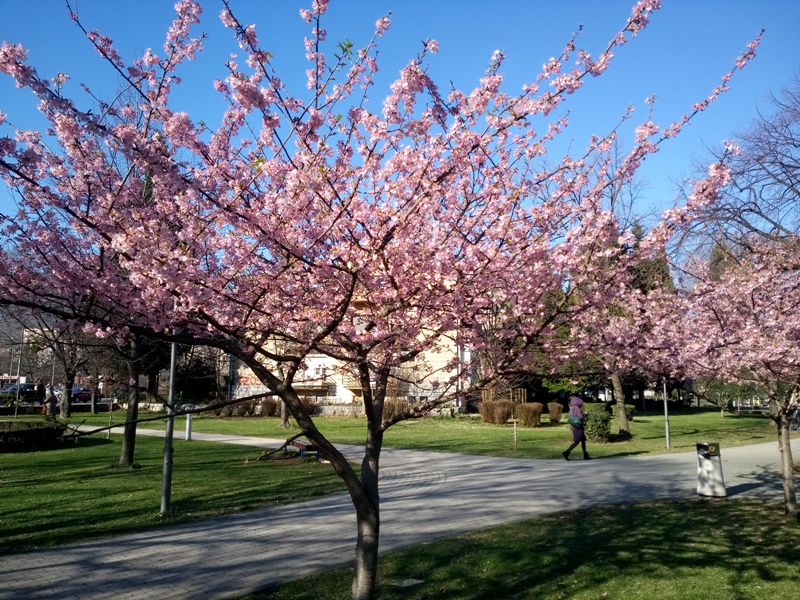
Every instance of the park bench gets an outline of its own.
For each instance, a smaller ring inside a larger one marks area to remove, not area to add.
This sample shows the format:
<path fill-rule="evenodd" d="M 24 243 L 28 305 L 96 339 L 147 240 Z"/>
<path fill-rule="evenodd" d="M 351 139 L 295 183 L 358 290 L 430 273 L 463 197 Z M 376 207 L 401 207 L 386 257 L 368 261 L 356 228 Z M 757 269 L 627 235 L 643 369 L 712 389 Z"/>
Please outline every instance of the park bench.
<path fill-rule="evenodd" d="M 316 452 L 316 456 L 317 460 L 320 460 L 320 454 L 319 449 L 313 442 L 306 440 L 295 439 L 290 441 L 287 445 L 298 449 L 301 460 L 304 458 L 307 451 Z"/>

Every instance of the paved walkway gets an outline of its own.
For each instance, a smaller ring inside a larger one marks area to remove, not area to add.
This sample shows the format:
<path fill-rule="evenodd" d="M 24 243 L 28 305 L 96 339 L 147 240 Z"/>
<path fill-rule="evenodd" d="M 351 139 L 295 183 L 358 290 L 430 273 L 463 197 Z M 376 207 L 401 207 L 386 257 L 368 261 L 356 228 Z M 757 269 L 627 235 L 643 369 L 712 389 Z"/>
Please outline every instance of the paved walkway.
<path fill-rule="evenodd" d="M 246 594 L 269 584 L 294 579 L 352 561 L 355 539 L 355 516 L 348 496 L 343 492 L 320 499 L 251 513 L 218 518 L 163 529 L 0 558 L 0 599 L 54 599 L 63 600 L 112 599 L 220 599 Z M 385 552 L 466 531 L 595 505 L 663 499 L 688 499 L 696 496 L 697 472 L 696 453 L 581 461 L 508 459 L 385 449 L 382 455 L 382 509 L 381 552 Z M 730 496 L 769 499 L 782 498 L 777 441 L 763 444 L 722 450 L 724 479 Z M 283 440 L 193 433 L 193 439 L 266 447 L 278 447 Z M 360 458 L 360 448 L 344 446 L 345 455 Z M 163 432 L 140 430 L 142 435 L 163 435 Z M 793 451 L 800 452 L 800 441 L 793 440 Z"/>

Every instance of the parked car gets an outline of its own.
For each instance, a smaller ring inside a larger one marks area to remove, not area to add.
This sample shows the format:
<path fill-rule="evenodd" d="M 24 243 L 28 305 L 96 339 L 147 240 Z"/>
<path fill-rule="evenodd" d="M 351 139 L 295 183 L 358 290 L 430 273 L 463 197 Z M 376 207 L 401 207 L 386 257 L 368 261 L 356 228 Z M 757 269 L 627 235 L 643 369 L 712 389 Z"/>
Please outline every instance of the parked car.
<path fill-rule="evenodd" d="M 77 386 L 72 386 L 71 397 L 72 402 L 88 402 L 91 400 L 92 392 L 91 388 L 84 388 Z M 63 391 L 59 387 L 59 391 L 55 394 L 59 401 L 60 401 L 63 395 Z M 98 399 L 99 401 L 99 394 Z"/>
<path fill-rule="evenodd" d="M 12 384 L 5 387 L 0 394 L 0 402 L 7 403 L 12 402 L 17 400 L 17 395 L 19 392 L 19 401 L 32 402 L 36 400 L 36 387 L 34 383 L 23 383 L 21 384 Z"/>

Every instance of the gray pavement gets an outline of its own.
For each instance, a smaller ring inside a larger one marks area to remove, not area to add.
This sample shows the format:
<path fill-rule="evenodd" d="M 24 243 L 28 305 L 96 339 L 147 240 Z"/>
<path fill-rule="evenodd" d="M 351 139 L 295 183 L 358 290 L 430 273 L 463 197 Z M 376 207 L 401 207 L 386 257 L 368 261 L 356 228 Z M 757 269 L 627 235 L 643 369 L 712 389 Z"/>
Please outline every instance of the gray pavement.
<path fill-rule="evenodd" d="M 0 558 L 0 599 L 215 599 L 235 597 L 277 583 L 351 562 L 355 543 L 355 517 L 349 498 L 344 492 L 316 500 L 140 533 Z M 514 521 L 597 505 L 663 499 L 689 499 L 697 496 L 697 457 L 695 452 L 655 456 L 629 457 L 582 461 L 512 459 L 385 449 L 382 455 L 381 491 L 382 503 L 381 553 L 443 537 Z M 729 498 L 778 499 L 782 498 L 777 441 L 737 448 L 722 448 L 722 465 Z M 275 448 L 284 440 L 193 433 L 193 439 Z M 360 458 L 360 447 L 340 446 L 347 457 Z M 140 430 L 141 435 L 163 435 L 163 432 Z M 800 452 L 800 442 L 793 439 L 793 452 Z"/>

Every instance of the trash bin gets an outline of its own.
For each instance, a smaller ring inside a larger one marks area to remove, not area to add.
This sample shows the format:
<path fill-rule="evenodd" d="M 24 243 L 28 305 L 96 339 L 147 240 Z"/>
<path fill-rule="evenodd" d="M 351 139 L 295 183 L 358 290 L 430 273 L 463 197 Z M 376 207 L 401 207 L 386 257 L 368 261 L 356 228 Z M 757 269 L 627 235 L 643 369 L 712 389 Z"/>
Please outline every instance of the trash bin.
<path fill-rule="evenodd" d="M 724 482 L 723 475 L 719 443 L 715 442 L 696 443 L 698 463 L 698 473 L 697 494 L 701 496 L 720 497 L 726 497 L 727 493 Z"/>

